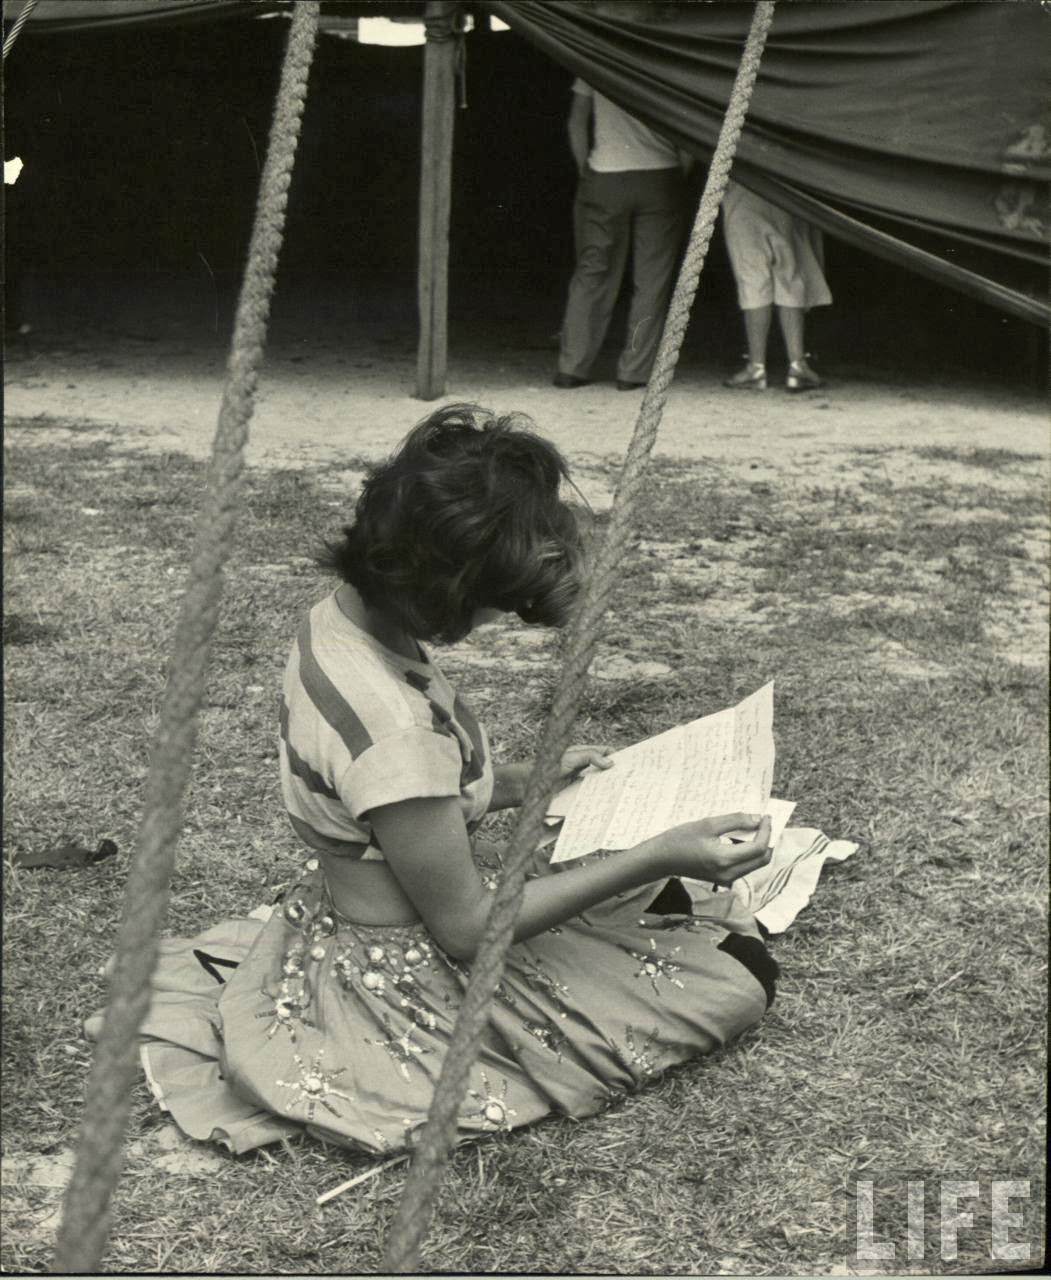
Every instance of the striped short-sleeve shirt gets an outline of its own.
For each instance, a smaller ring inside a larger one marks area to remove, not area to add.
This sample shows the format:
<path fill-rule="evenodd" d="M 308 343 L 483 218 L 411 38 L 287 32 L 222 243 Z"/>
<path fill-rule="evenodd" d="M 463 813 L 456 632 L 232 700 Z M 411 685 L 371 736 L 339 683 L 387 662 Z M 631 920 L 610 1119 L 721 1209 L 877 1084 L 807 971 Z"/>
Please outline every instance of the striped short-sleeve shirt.
<path fill-rule="evenodd" d="M 340 609 L 334 592 L 314 606 L 299 630 L 286 667 L 280 711 L 280 766 L 283 798 L 294 830 L 309 847 L 325 852 L 374 860 L 383 859 L 368 821 L 368 811 L 382 805 L 419 797 L 457 797 L 469 831 L 486 812 L 492 795 L 493 775 L 485 732 L 425 649 L 417 661 L 395 654 L 355 625 Z"/>

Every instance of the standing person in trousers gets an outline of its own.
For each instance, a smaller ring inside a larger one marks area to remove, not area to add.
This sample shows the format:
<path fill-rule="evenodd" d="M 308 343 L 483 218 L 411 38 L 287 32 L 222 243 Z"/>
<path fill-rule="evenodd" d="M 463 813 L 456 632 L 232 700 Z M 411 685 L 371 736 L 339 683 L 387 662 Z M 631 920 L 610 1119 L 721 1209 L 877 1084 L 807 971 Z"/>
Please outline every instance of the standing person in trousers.
<path fill-rule="evenodd" d="M 570 285 L 561 334 L 559 364 L 553 385 L 567 390 L 592 382 L 592 367 L 604 341 L 623 278 L 629 250 L 632 256 L 632 293 L 625 344 L 617 365 L 617 388 L 626 392 L 646 385 L 661 334 L 685 229 L 685 175 L 693 160 L 580 79 L 574 82 L 568 126 L 569 144 L 580 175 L 573 214 L 577 261 Z"/>
<path fill-rule="evenodd" d="M 821 231 L 731 180 L 722 204 L 725 238 L 744 320 L 748 350 L 744 367 L 725 381 L 724 385 L 737 390 L 765 390 L 767 385 L 766 350 L 775 306 L 788 360 L 785 389 L 794 392 L 816 389 L 824 384 L 809 362 L 805 347 L 805 315 L 811 307 L 831 304 L 832 298 L 823 271 L 823 248 Z"/>

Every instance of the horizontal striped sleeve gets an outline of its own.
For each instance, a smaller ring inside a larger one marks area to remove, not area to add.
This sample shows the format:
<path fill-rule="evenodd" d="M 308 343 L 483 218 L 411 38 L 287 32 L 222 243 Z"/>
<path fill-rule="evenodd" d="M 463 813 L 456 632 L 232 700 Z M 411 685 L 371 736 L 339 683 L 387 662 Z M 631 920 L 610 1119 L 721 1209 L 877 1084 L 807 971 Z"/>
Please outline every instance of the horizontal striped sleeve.
<path fill-rule="evenodd" d="M 299 678 L 303 688 L 314 707 L 339 736 L 353 759 L 364 754 L 373 744 L 372 739 L 360 718 L 321 667 L 313 647 L 311 620 L 308 616 L 300 630 L 297 640 L 299 655 Z"/>
<path fill-rule="evenodd" d="M 461 752 L 455 738 L 435 733 L 429 728 L 417 725 L 382 738 L 361 756 L 353 760 L 337 783 L 340 799 L 356 821 L 373 808 L 410 799 L 460 796 Z"/>

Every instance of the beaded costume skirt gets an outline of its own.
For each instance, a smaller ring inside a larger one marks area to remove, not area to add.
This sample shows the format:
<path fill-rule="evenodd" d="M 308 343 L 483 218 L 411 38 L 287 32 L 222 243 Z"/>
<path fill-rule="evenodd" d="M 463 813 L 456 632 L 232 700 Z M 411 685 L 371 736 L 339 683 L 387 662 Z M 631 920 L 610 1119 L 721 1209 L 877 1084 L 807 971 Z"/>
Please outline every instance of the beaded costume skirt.
<path fill-rule="evenodd" d="M 424 926 L 380 927 L 354 923 L 333 910 L 320 870 L 308 870 L 267 920 L 228 920 L 193 938 L 163 941 L 151 1006 L 143 1030 L 142 1060 L 154 1094 L 188 1136 L 220 1142 L 235 1152 L 248 1151 L 302 1126 L 325 1140 L 378 1154 L 403 1150 L 424 1123 L 467 981 L 468 969 L 442 952 Z M 715 892 L 686 915 L 650 912 L 659 884 L 625 894 L 510 949 L 482 1051 L 474 1067 L 459 1123 L 463 1138 L 528 1124 L 554 1112 L 584 1118 L 675 1064 L 723 1045 L 759 1021 L 771 997 L 776 967 L 765 951 L 754 920 L 730 892 Z"/>

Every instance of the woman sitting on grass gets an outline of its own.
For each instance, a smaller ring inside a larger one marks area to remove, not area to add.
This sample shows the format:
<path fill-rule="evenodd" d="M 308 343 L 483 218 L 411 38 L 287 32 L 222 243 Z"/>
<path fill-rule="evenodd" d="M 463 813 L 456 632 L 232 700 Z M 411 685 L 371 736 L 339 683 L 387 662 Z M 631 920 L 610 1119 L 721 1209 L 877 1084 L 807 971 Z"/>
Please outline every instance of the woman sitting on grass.
<path fill-rule="evenodd" d="M 492 763 L 485 733 L 422 643 L 455 641 L 504 612 L 532 624 L 563 624 L 579 585 L 581 545 L 573 512 L 559 495 L 568 472 L 560 453 L 516 418 L 494 418 L 474 406 L 451 406 L 425 419 L 365 483 L 353 523 L 325 558 L 342 580 L 305 618 L 287 665 L 280 715 L 282 787 L 292 827 L 311 853 L 302 877 L 268 921 L 232 920 L 195 939 L 164 943 L 143 1058 L 155 1092 L 187 1133 L 244 1151 L 280 1136 L 295 1122 L 328 1140 L 380 1153 L 406 1146 L 426 1117 L 471 963 L 485 927 L 497 852 L 474 839 L 487 812 L 521 803 L 529 765 Z M 538 851 L 487 1033 L 459 1119 L 463 1136 L 528 1124 L 552 1112 L 584 1117 L 675 1063 L 717 1048 L 759 1021 L 772 996 L 776 970 L 753 919 L 730 893 L 711 893 L 683 915 L 652 910 L 667 879 L 681 875 L 725 885 L 768 861 L 769 821 L 739 813 L 676 827 L 631 849 L 550 867 Z M 575 746 L 560 761 L 565 780 L 589 764 L 610 767 L 599 749 Z M 722 832 L 759 826 L 751 843 L 724 844 Z"/>

